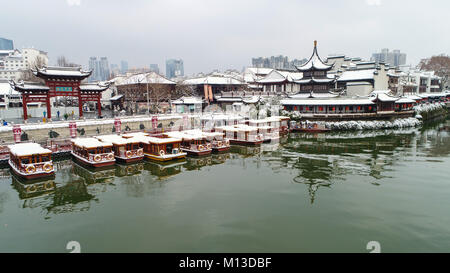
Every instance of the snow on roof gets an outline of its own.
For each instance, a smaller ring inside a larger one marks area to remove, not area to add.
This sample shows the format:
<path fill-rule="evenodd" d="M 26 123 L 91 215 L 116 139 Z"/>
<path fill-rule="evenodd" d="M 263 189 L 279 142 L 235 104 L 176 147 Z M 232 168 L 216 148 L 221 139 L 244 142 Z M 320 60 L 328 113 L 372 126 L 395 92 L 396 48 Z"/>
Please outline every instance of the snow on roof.
<path fill-rule="evenodd" d="M 245 68 L 249 71 L 255 74 L 263 75 L 267 75 L 268 74 L 274 70 L 273 68 L 263 68 L 251 67 L 247 67 L 249 68 Z"/>
<path fill-rule="evenodd" d="M 138 143 L 141 141 L 137 140 L 131 136 L 130 137 L 126 137 L 119 135 L 103 135 L 101 136 L 95 136 L 95 138 L 96 138 L 103 142 L 111 143 L 115 145 L 120 145 L 134 143 Z"/>
<path fill-rule="evenodd" d="M 242 132 L 246 132 L 257 131 L 258 129 L 258 127 L 245 125 L 246 124 L 237 124 L 239 125 L 226 126 L 216 127 L 216 129 L 221 129 L 225 131 Z"/>
<path fill-rule="evenodd" d="M 373 105 L 374 103 L 371 99 L 367 98 L 356 99 L 352 98 L 340 98 L 338 99 L 288 99 L 282 100 L 279 102 L 283 105 Z"/>
<path fill-rule="evenodd" d="M 374 79 L 374 72 L 377 70 L 375 69 L 364 69 L 360 70 L 352 70 L 346 71 L 339 77 L 337 81 L 348 81 L 363 80 L 367 80 Z"/>
<path fill-rule="evenodd" d="M 417 102 L 413 99 L 407 97 L 403 97 L 395 101 L 395 103 L 413 103 Z"/>
<path fill-rule="evenodd" d="M 95 138 L 75 138 L 77 139 L 72 139 L 71 142 L 80 147 L 88 149 L 89 148 L 103 147 L 107 147 L 112 146 L 112 143 L 105 141 L 100 141 L 99 139 Z"/>
<path fill-rule="evenodd" d="M 119 95 L 114 96 L 110 98 L 110 101 L 114 101 L 118 100 L 124 96 L 123 94 L 119 94 Z"/>
<path fill-rule="evenodd" d="M 20 143 L 16 144 L 10 145 L 8 147 L 11 153 L 16 156 L 23 156 L 37 154 L 41 154 L 52 153 L 52 151 L 43 147 L 37 143 Z"/>
<path fill-rule="evenodd" d="M 135 84 L 140 84 L 138 83 L 145 84 L 176 84 L 175 82 L 171 81 L 160 75 L 155 72 L 148 72 L 150 73 L 145 73 L 137 74 L 127 77 L 124 79 L 122 79 L 116 83 L 117 86 Z"/>
<path fill-rule="evenodd" d="M 406 97 L 415 101 L 417 100 L 421 100 L 423 98 L 416 95 L 409 95 Z"/>
<path fill-rule="evenodd" d="M 324 93 L 318 93 L 310 92 L 312 93 L 307 92 L 309 93 L 298 93 L 294 95 L 290 96 L 290 98 L 332 98 L 337 97 L 340 95 L 329 93 L 330 92 Z"/>
<path fill-rule="evenodd" d="M 172 101 L 173 104 L 202 104 L 203 102 L 202 98 L 196 97 L 182 97 L 182 98 Z"/>
<path fill-rule="evenodd" d="M 169 132 L 165 133 L 166 136 L 180 139 L 187 140 L 200 140 L 206 138 L 201 134 L 196 134 L 194 133 L 190 134 L 183 131 L 172 131 L 174 132 Z"/>
<path fill-rule="evenodd" d="M 301 71 L 311 70 L 313 68 L 320 70 L 327 70 L 331 68 L 332 66 L 333 65 L 328 65 L 323 62 L 318 55 L 317 50 L 317 43 L 318 42 L 314 41 L 314 46 L 313 53 L 309 60 L 304 64 L 299 66 L 297 66 L 297 69 Z"/>
<path fill-rule="evenodd" d="M 387 102 L 392 101 L 390 102 L 395 101 L 396 101 L 400 98 L 396 97 L 393 97 L 389 95 L 386 93 L 379 93 L 374 96 L 370 96 L 374 99 L 377 99 L 381 101 Z"/>
<path fill-rule="evenodd" d="M 19 95 L 20 93 L 12 88 L 9 82 L 5 81 L 0 81 L 0 95 Z"/>
<path fill-rule="evenodd" d="M 41 74 L 49 76 L 77 76 L 86 77 L 90 75 L 92 71 L 85 71 L 80 67 L 59 67 L 49 66 L 47 67 L 39 68 L 36 70 L 32 70 L 32 72 L 36 75 Z"/>
<path fill-rule="evenodd" d="M 284 71 L 276 70 L 274 69 L 262 79 L 257 81 L 257 82 L 262 83 L 274 83 L 286 81 L 293 82 L 299 80 L 303 77 L 303 73 L 299 72 Z"/>
<path fill-rule="evenodd" d="M 109 83 L 105 82 L 97 82 L 99 83 L 81 84 L 80 86 L 80 90 L 87 91 L 102 91 L 106 90 L 109 86 Z"/>
<path fill-rule="evenodd" d="M 192 79 L 188 79 L 184 81 L 183 80 L 183 84 L 190 85 L 214 84 L 227 85 L 241 85 L 246 84 L 243 82 L 238 80 L 231 77 L 213 76 L 206 76 L 208 77 L 204 77 Z"/>
<path fill-rule="evenodd" d="M 10 85 L 14 90 L 41 90 L 48 91 L 49 89 L 49 87 L 43 84 L 39 83 L 32 83 L 20 81 L 18 82 L 12 81 L 11 80 Z"/>

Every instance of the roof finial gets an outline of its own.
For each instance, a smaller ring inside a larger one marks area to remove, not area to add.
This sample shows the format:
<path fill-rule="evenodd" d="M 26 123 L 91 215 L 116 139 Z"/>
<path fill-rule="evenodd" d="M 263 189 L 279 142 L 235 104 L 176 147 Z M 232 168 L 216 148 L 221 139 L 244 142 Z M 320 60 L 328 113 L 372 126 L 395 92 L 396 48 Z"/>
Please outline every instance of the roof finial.
<path fill-rule="evenodd" d="M 318 46 L 317 45 L 317 40 L 314 40 L 314 47 Z"/>

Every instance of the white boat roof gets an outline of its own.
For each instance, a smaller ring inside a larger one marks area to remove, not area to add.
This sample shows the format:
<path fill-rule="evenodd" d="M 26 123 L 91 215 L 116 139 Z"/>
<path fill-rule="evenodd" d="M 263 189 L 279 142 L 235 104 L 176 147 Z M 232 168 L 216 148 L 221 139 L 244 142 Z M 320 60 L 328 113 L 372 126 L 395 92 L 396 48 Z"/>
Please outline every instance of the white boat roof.
<path fill-rule="evenodd" d="M 137 143 L 141 141 L 137 140 L 132 136 L 125 137 L 122 135 L 103 135 L 101 136 L 95 136 L 95 138 L 96 138 L 103 142 L 107 142 L 111 143 L 115 145 L 122 145 L 124 144 Z"/>
<path fill-rule="evenodd" d="M 180 142 L 182 138 L 168 137 L 155 137 L 151 136 L 147 133 L 141 132 L 137 132 L 133 133 L 129 133 L 124 135 L 127 136 L 131 136 L 134 141 L 136 142 L 136 141 L 148 144 L 160 144 L 176 142 Z"/>
<path fill-rule="evenodd" d="M 183 131 L 176 131 L 172 132 L 169 132 L 165 133 L 166 135 L 170 137 L 177 138 L 185 140 L 200 140 L 205 138 L 202 133 L 187 133 Z"/>
<path fill-rule="evenodd" d="M 80 138 L 72 139 L 71 142 L 80 147 L 85 148 L 108 147 L 113 145 L 113 144 L 109 142 L 105 141 L 100 141 L 99 139 L 95 138 L 91 137 L 93 138 Z"/>
<path fill-rule="evenodd" d="M 43 154 L 52 153 L 52 151 L 43 147 L 37 143 L 19 143 L 17 144 L 9 145 L 8 147 L 11 153 L 12 154 L 16 156 L 23 156 L 37 154 Z"/>
<path fill-rule="evenodd" d="M 224 126 L 218 127 L 216 128 L 221 129 L 227 131 L 241 132 L 250 131 L 257 131 L 258 129 L 258 127 L 251 126 L 239 124 L 239 125 L 228 126 Z"/>

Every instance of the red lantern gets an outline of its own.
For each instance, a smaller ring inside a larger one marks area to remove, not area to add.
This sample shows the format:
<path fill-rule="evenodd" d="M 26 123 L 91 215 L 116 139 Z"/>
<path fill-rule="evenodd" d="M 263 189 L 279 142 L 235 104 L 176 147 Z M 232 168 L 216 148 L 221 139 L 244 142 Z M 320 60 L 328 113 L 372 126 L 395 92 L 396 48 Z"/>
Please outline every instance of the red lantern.
<path fill-rule="evenodd" d="M 358 111 L 361 110 L 361 106 L 358 106 L 357 110 L 358 108 Z M 370 111 L 370 106 L 369 109 Z"/>
<path fill-rule="evenodd" d="M 347 111 L 349 111 L 349 106 L 346 106 L 345 109 Z"/>

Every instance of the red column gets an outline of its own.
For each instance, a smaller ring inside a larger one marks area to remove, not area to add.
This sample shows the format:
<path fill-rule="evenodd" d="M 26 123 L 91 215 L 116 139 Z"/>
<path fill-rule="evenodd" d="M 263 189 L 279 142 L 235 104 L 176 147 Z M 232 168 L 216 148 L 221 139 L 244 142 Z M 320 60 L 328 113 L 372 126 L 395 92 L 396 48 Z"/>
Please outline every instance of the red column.
<path fill-rule="evenodd" d="M 101 114 L 101 104 L 100 95 L 98 95 L 97 102 L 98 106 L 97 104 L 98 108 L 98 115 L 100 118 Z"/>
<path fill-rule="evenodd" d="M 83 103 L 82 99 L 81 94 L 78 96 L 79 104 L 79 117 L 81 118 L 83 115 L 83 111 L 82 107 Z"/>
<path fill-rule="evenodd" d="M 47 112 L 47 118 L 50 119 L 51 119 L 51 107 L 50 102 L 50 98 L 47 94 L 46 100 Z"/>
<path fill-rule="evenodd" d="M 27 96 L 25 95 L 22 96 L 23 109 L 24 121 L 26 121 L 28 117 L 27 116 Z"/>

